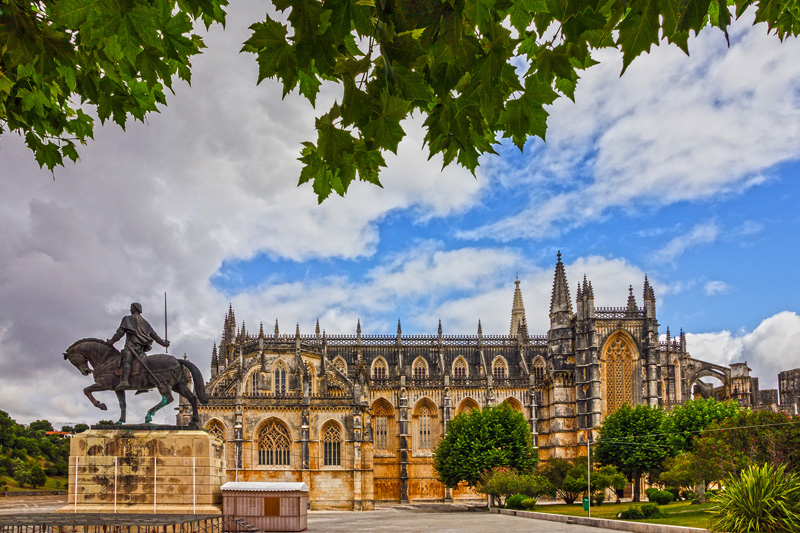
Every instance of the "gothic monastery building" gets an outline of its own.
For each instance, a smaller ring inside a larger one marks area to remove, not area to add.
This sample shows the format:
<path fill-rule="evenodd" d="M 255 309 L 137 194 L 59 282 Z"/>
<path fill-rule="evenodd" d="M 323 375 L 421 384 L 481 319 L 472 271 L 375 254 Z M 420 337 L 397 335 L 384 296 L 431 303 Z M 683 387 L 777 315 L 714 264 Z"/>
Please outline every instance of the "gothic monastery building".
<path fill-rule="evenodd" d="M 751 378 L 746 362 L 723 367 L 691 358 L 684 334 L 659 340 L 655 292 L 645 276 L 641 307 L 630 289 L 626 307 L 596 307 L 591 281 L 579 282 L 573 304 L 560 254 L 555 269 L 549 313 L 551 327 L 544 335 L 529 334 L 519 282 L 515 283 L 509 335 L 484 335 L 479 321 L 476 335 L 443 335 L 441 324 L 436 335 L 404 335 L 399 322 L 396 335 L 363 335 L 359 321 L 354 335 L 326 335 L 318 325 L 313 335 L 280 333 L 277 321 L 273 333 L 249 334 L 243 322 L 238 326 L 232 307 L 225 317 L 221 343 L 212 350 L 211 377 L 206 387 L 211 402 L 201 408 L 201 425 L 226 443 L 228 480 L 246 481 L 303 481 L 309 485 L 311 509 L 371 510 L 376 502 L 449 501 L 476 497 L 467 487 L 448 490 L 436 479 L 432 454 L 450 419 L 465 411 L 505 402 L 528 419 L 541 461 L 553 457 L 576 458 L 607 415 L 624 403 L 669 407 L 690 400 L 695 393 L 737 400 L 741 405 L 758 407 L 766 402 L 777 403 L 777 391 L 758 391 L 758 378 Z M 701 380 L 715 376 L 723 385 L 716 388 Z M 800 376 L 786 375 L 786 381 L 800 386 Z"/>

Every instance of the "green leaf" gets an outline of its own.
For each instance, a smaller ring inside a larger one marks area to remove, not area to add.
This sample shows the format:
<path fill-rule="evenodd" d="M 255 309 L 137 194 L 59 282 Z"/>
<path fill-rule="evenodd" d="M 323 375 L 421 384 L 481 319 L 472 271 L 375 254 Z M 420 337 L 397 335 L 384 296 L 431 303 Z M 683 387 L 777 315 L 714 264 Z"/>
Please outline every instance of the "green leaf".
<path fill-rule="evenodd" d="M 391 95 L 388 90 L 384 90 L 380 97 L 380 108 L 378 112 L 373 114 L 371 119 L 362 129 L 365 136 L 373 141 L 379 147 L 396 153 L 399 142 L 406 135 L 399 123 L 406 117 L 408 110 L 408 101 Z"/>
<path fill-rule="evenodd" d="M 658 42 L 659 23 L 658 0 L 634 0 L 630 6 L 630 10 L 620 24 L 618 41 L 623 53 L 623 74 L 635 57 L 644 52 L 649 52 L 650 47 Z"/>

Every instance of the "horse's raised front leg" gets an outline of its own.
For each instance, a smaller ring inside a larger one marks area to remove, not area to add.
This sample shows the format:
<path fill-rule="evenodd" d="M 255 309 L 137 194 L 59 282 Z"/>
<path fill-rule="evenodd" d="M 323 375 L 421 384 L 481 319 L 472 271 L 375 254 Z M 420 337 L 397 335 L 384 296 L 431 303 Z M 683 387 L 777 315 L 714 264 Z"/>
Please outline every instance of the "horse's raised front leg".
<path fill-rule="evenodd" d="M 162 397 L 161 401 L 149 410 L 145 418 L 145 423 L 150 423 L 153 417 L 156 412 L 170 403 L 174 400 L 174 398 L 169 390 L 165 390 L 166 393 L 162 393 Z"/>
<path fill-rule="evenodd" d="M 91 385 L 83 390 L 84 393 L 88 398 L 94 406 L 104 411 L 107 410 L 107 405 L 99 401 L 94 397 L 92 393 L 98 391 L 109 390 L 106 386 L 96 382 Z"/>
<path fill-rule="evenodd" d="M 122 391 L 115 391 L 119 403 L 120 409 L 120 417 L 117 423 L 119 425 L 124 424 L 126 420 L 126 401 L 125 394 L 124 390 Z"/>

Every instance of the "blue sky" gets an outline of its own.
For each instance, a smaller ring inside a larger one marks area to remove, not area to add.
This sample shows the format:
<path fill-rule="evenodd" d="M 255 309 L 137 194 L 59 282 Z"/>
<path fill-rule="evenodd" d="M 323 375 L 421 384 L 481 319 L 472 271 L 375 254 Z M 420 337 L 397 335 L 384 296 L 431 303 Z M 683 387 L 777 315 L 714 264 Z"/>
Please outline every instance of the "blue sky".
<path fill-rule="evenodd" d="M 231 6 L 227 29 L 211 28 L 206 52 L 195 60 L 192 87 L 179 82 L 167 108 L 123 132 L 115 126 L 100 127 L 78 161 L 52 175 L 39 169 L 18 137 L 3 135 L 0 162 L 0 359 L 0 407 L 22 422 L 44 417 L 63 422 L 95 421 L 108 415 L 95 410 L 79 391 L 89 383 L 59 355 L 74 339 L 89 336 L 110 337 L 132 301 L 140 301 L 154 327 L 163 330 L 163 292 L 169 293 L 171 353 L 185 353 L 206 370 L 229 303 L 250 332 L 279 320 L 282 330 L 311 332 L 316 318 L 328 333 L 353 333 L 359 318 L 366 333 L 394 333 L 399 317 L 406 333 L 434 333 L 440 318 L 446 334 L 474 334 L 479 318 L 486 333 L 508 332 L 515 275 L 520 277 L 531 333 L 545 334 L 555 255 L 561 249 L 573 295 L 584 273 L 594 283 L 597 306 L 624 306 L 631 283 L 640 304 L 644 274 L 654 283 L 662 332 L 686 330 L 692 356 L 724 364 L 746 360 L 765 387 L 774 386 L 778 370 L 800 366 L 800 323 L 797 282 L 799 221 L 797 175 L 800 163 L 800 43 L 794 38 L 781 43 L 746 16 L 732 27 L 730 49 L 721 33 L 711 29 L 690 42 L 691 58 L 673 47 L 661 46 L 638 58 L 621 78 L 621 56 L 612 50 L 595 54 L 601 63 L 585 72 L 573 101 L 559 99 L 549 110 L 547 143 L 532 138 L 523 153 L 506 144 L 482 160 L 476 178 L 455 165 L 442 170 L 440 158 L 427 159 L 419 116 L 403 124 L 408 135 L 382 175 L 383 189 L 356 183 L 345 198 L 332 198 L 318 206 L 310 187 L 296 187 L 300 143 L 313 137 L 314 109 L 295 93 L 281 100 L 281 88 L 270 80 L 256 86 L 257 66 L 252 55 L 238 53 L 250 24 L 264 12 L 260 2 L 244 0 Z M 325 85 L 318 100 L 323 110 L 340 95 L 340 88 Z M 155 401 L 139 397 L 131 400 L 131 419 Z"/>

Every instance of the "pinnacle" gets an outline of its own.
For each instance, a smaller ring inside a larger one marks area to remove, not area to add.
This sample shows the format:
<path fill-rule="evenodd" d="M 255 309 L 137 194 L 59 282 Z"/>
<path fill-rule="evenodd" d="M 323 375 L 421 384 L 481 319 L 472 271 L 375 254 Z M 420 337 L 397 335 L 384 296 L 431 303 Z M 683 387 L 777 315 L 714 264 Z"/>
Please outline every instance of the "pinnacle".
<path fill-rule="evenodd" d="M 259 330 L 259 334 L 258 338 L 260 339 L 264 339 L 264 335 L 263 322 L 261 322 L 260 325 Z"/>
<path fill-rule="evenodd" d="M 563 264 L 561 260 L 560 250 L 558 254 L 558 259 L 555 270 L 551 300 L 550 313 L 561 312 L 567 312 L 572 313 L 571 300 Z"/>
<path fill-rule="evenodd" d="M 402 333 L 401 324 L 400 318 L 399 320 L 398 318 L 397 335 L 399 337 L 400 337 Z"/>

